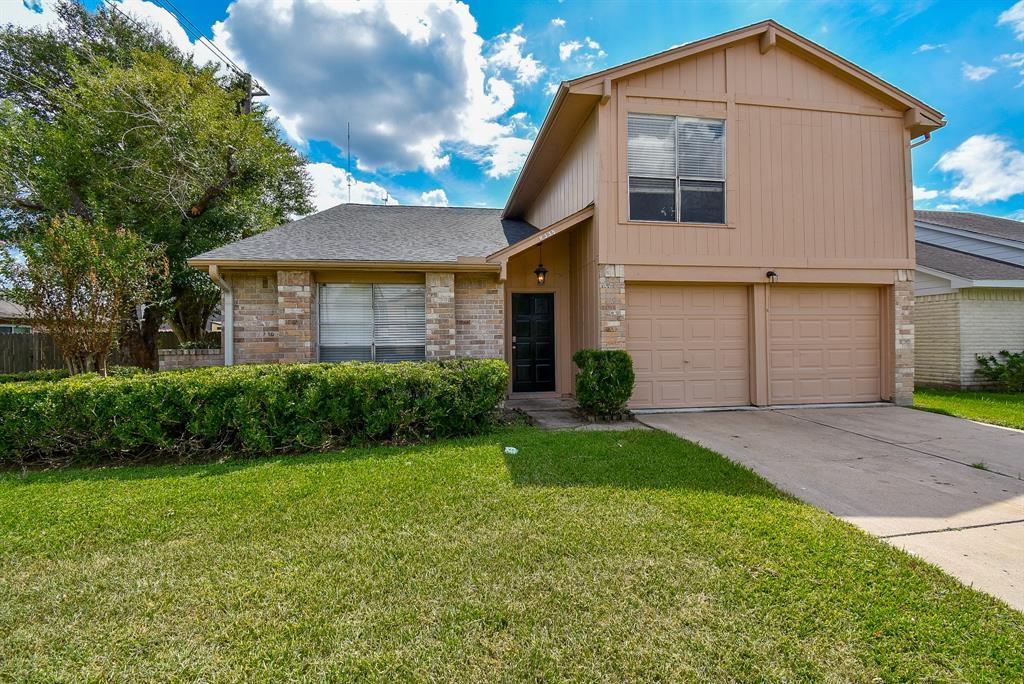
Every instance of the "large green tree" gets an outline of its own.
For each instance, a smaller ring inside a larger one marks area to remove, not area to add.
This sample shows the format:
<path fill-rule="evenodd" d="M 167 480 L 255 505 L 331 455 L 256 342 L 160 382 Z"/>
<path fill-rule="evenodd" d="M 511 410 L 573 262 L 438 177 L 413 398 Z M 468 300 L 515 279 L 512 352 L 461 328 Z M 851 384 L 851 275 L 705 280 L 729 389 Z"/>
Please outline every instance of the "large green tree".
<path fill-rule="evenodd" d="M 262 105 L 245 106 L 247 83 L 243 76 L 213 65 L 198 66 L 168 42 L 157 29 L 131 21 L 102 5 L 94 13 L 68 0 L 59 7 L 60 24 L 49 29 L 0 28 L 0 204 L 2 237 L 13 241 L 48 224 L 53 217 L 68 213 L 89 220 L 101 215 L 109 225 L 125 227 L 161 249 L 171 270 L 167 297 L 148 303 L 144 323 L 124 326 L 124 343 L 139 365 L 155 366 L 157 331 L 167 319 L 183 342 L 200 339 L 207 319 L 216 306 L 220 295 L 209 279 L 186 265 L 188 257 L 274 226 L 294 215 L 311 212 L 310 186 L 302 158 L 281 139 L 275 122 Z"/>

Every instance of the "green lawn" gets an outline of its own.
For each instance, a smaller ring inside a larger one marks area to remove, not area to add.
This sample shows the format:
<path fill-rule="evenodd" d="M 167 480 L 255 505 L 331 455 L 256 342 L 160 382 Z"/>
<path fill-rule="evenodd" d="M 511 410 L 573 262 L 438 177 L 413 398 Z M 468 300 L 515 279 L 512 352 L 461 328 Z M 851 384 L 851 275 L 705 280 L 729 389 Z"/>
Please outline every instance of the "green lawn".
<path fill-rule="evenodd" d="M 224 681 L 229 680 L 613 680 L 1021 681 L 1024 671 L 1024 615 L 816 509 L 785 496 L 757 477 L 711 452 L 659 432 L 549 433 L 519 427 L 468 440 L 409 448 L 352 449 L 331 454 L 207 465 L 85 470 L 0 476 L 0 680 Z M 502 454 L 504 444 L 520 448 L 514 457 Z"/>
<path fill-rule="evenodd" d="M 928 389 L 918 388 L 914 394 L 914 407 L 943 414 L 1024 430 L 1024 393 L 1005 393 L 974 391 L 963 391 Z"/>

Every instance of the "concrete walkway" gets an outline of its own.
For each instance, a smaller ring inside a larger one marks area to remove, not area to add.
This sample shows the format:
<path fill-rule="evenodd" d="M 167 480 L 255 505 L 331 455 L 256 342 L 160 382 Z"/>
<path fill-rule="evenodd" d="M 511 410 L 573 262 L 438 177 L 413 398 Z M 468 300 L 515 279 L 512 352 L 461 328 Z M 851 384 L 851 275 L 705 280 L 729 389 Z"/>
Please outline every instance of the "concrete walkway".
<path fill-rule="evenodd" d="M 534 425 L 540 429 L 552 431 L 612 431 L 628 429 L 650 429 L 645 425 L 631 419 L 602 422 L 593 422 L 585 418 L 578 412 L 575 400 L 568 398 L 517 398 L 505 400 L 505 409 L 520 411 L 528 416 Z"/>
<path fill-rule="evenodd" d="M 1000 598 L 1021 611 L 1024 606 L 1024 432 L 984 425 L 961 419 L 892 406 L 864 408 L 788 409 L 640 415 L 639 421 L 699 443 L 750 468 L 794 496 L 830 512 L 895 545 L 937 565 L 966 583 Z"/>

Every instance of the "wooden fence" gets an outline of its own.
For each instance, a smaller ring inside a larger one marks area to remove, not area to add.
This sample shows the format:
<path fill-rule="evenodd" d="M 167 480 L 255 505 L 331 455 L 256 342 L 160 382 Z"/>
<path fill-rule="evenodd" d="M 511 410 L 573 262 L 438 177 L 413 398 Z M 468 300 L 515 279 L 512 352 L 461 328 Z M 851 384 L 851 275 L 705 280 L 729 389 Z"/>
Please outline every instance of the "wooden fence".
<path fill-rule="evenodd" d="M 29 334 L 0 334 L 0 373 L 9 373 L 65 367 L 63 359 L 50 335 L 43 333 Z M 158 340 L 158 349 L 174 349 L 179 347 L 177 337 L 171 332 L 160 332 Z M 108 365 L 131 365 L 131 360 L 115 347 L 108 360 Z M 207 334 L 212 346 L 219 346 L 220 332 Z"/>

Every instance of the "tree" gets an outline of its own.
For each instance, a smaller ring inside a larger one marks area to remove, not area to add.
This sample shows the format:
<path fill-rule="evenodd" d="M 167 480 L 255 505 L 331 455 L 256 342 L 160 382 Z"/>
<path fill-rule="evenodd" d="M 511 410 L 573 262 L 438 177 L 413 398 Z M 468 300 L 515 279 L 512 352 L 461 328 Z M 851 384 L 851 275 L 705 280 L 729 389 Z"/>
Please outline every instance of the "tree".
<path fill-rule="evenodd" d="M 109 225 L 125 227 L 162 250 L 169 265 L 170 281 L 166 299 L 148 301 L 144 322 L 125 329 L 125 345 L 139 365 L 155 367 L 158 326 L 167 319 L 182 341 L 199 340 L 205 323 L 219 301 L 219 293 L 207 276 L 188 267 L 185 260 L 201 252 L 262 231 L 311 210 L 309 181 L 302 158 L 280 138 L 276 123 L 263 106 L 244 107 L 246 79 L 238 75 L 219 76 L 216 65 L 198 66 L 166 41 L 155 27 L 143 29 L 103 6 L 90 13 L 76 3 L 62 3 L 58 28 L 24 30 L 11 27 L 0 29 L 0 215 L 3 219 L 0 240 L 36 233 L 55 216 L 71 214 L 88 221 L 102 215 Z"/>
<path fill-rule="evenodd" d="M 9 285 L 3 290 L 4 296 L 26 307 L 35 325 L 46 330 L 53 338 L 72 374 L 91 371 L 106 373 L 106 361 L 125 320 L 132 317 L 135 305 L 144 303 L 154 282 L 159 282 L 166 272 L 158 252 L 138 236 L 124 229 L 110 229 L 73 215 L 68 215 L 50 220 L 42 229 L 23 239 L 17 245 L 20 254 L 0 253 L 0 276 Z"/>

